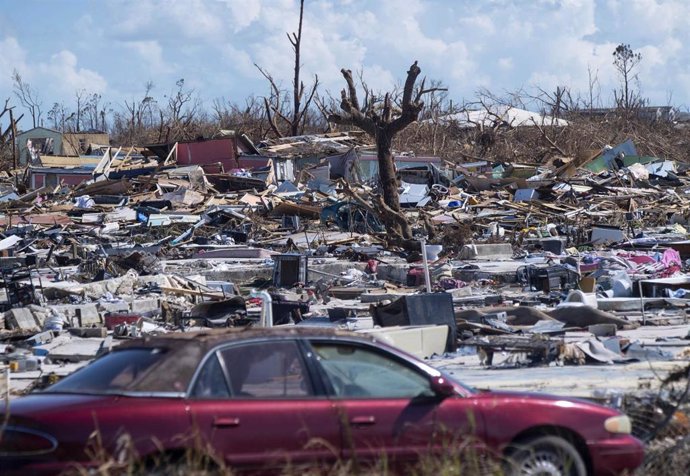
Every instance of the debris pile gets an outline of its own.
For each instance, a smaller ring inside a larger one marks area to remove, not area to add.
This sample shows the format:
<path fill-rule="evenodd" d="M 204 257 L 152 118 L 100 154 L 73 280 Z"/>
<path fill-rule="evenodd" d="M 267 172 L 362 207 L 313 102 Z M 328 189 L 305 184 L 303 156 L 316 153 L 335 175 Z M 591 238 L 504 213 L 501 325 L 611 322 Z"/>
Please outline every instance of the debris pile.
<path fill-rule="evenodd" d="M 579 158 L 561 158 L 546 165 L 477 162 L 455 164 L 436 157 L 394 156 L 402 212 L 396 216 L 411 228 L 414 238 L 403 243 L 388 232 L 392 227 L 379 190 L 377 154 L 365 135 L 352 132 L 285 138 L 254 145 L 247 137 L 226 131 L 212 139 L 126 148 L 103 147 L 101 154 L 73 157 L 33 154 L 28 167 L 0 177 L 0 278 L 5 282 L 0 293 L 0 360 L 33 386 L 37 372 L 67 372 L 89 360 L 122 340 L 141 335 L 205 327 L 257 325 L 333 325 L 375 334 L 420 356 L 457 356 L 456 364 L 484 367 L 597 365 L 641 361 L 673 361 L 687 359 L 690 245 L 688 237 L 690 184 L 686 165 L 661 158 L 639 156 L 631 140 Z M 647 329 L 673 329 L 663 335 Z M 428 325 L 443 327 L 429 333 Z"/>

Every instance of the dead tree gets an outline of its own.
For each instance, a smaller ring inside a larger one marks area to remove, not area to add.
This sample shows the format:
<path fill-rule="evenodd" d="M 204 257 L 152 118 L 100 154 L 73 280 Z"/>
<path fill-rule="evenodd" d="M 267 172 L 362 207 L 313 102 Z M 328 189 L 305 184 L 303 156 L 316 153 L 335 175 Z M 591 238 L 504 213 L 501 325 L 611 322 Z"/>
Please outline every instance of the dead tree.
<path fill-rule="evenodd" d="M 155 85 L 151 80 L 145 83 L 145 89 L 143 97 L 137 101 L 133 98 L 131 102 L 125 100 L 124 105 L 124 110 L 116 113 L 114 119 L 114 135 L 125 141 L 129 144 L 135 144 L 150 141 L 159 140 L 162 134 L 159 130 L 158 139 L 150 137 L 153 134 L 152 129 L 156 126 L 154 117 L 158 115 L 160 108 L 156 99 L 151 95 Z"/>
<path fill-rule="evenodd" d="M 613 52 L 614 59 L 613 64 L 619 75 L 621 86 L 621 91 L 614 90 L 614 97 L 617 107 L 624 110 L 627 113 L 644 105 L 645 102 L 639 91 L 635 91 L 632 83 L 638 80 L 637 75 L 634 71 L 642 58 L 641 53 L 633 51 L 629 44 L 619 44 Z"/>
<path fill-rule="evenodd" d="M 176 82 L 177 90 L 168 96 L 168 104 L 165 110 L 159 108 L 159 113 L 161 124 L 161 133 L 165 128 L 165 135 L 159 134 L 159 140 L 163 140 L 167 142 L 178 140 L 188 140 L 194 137 L 193 125 L 196 120 L 201 108 L 201 103 L 194 89 L 187 89 L 183 86 L 185 82 L 183 78 Z"/>
<path fill-rule="evenodd" d="M 67 122 L 70 116 L 70 113 L 65 105 L 62 103 L 55 102 L 52 107 L 47 113 L 47 119 L 52 122 L 52 129 L 62 132 L 66 132 Z"/>
<path fill-rule="evenodd" d="M 84 109 L 85 118 L 84 122 L 88 124 L 90 130 L 96 130 L 105 131 L 106 129 L 105 118 L 109 103 L 102 104 L 102 95 L 94 92 L 87 95 L 86 102 Z"/>
<path fill-rule="evenodd" d="M 245 99 L 244 104 L 230 101 L 223 98 L 214 99 L 212 107 L 213 113 L 213 117 L 221 129 L 234 129 L 239 134 L 246 134 L 256 141 L 264 140 L 270 129 L 267 124 L 262 102 L 256 96 L 250 96 Z"/>
<path fill-rule="evenodd" d="M 442 89 L 437 87 L 425 89 L 425 78 L 418 89 L 414 87 L 421 70 L 415 61 L 408 71 L 399 106 L 395 105 L 396 99 L 390 92 L 385 94 L 382 103 L 364 86 L 366 96 L 364 104 L 360 104 L 351 70 L 342 69 L 341 72 L 347 84 L 347 89 L 342 89 L 340 107 L 342 113 L 331 111 L 328 120 L 334 124 L 355 126 L 368 133 L 376 141 L 380 183 L 382 194 L 375 198 L 378 213 L 385 225 L 388 233 L 399 242 L 408 242 L 413 239 L 411 227 L 400 208 L 398 185 L 392 149 L 392 143 L 395 136 L 409 125 L 416 121 L 424 105 L 422 98 L 425 94 Z"/>
<path fill-rule="evenodd" d="M 37 92 L 33 89 L 29 83 L 25 82 L 18 71 L 14 69 L 12 76 L 14 93 L 19 100 L 23 107 L 27 109 L 32 119 L 32 123 L 34 128 L 41 125 L 42 111 L 42 102 Z"/>
<path fill-rule="evenodd" d="M 257 68 L 268 81 L 270 86 L 271 92 L 269 97 L 264 97 L 264 102 L 266 117 L 273 132 L 278 138 L 285 135 L 278 124 L 278 118 L 285 126 L 289 136 L 303 135 L 309 110 L 319 84 L 318 75 L 314 76 L 314 82 L 305 98 L 305 85 L 300 79 L 301 66 L 300 61 L 304 5 L 304 0 L 301 0 L 298 29 L 296 33 L 287 34 L 288 39 L 292 45 L 295 59 L 294 64 L 292 100 L 292 111 L 286 110 L 283 104 L 283 93 L 270 73 L 255 64 Z"/>
<path fill-rule="evenodd" d="M 23 113 L 19 118 L 15 119 L 13 113 L 14 106 L 9 106 L 10 98 L 7 98 L 3 108 L 0 112 L 0 170 L 13 169 L 17 167 L 17 153 L 16 149 L 17 145 L 17 123 L 23 118 Z M 1 122 L 6 113 L 9 117 L 9 123 L 8 128 L 4 129 Z"/>
<path fill-rule="evenodd" d="M 84 104 L 86 96 L 86 92 L 85 88 L 80 90 L 75 90 L 76 111 L 75 109 L 76 117 L 75 121 L 76 125 L 76 132 L 80 132 L 82 125 L 82 117 L 84 113 Z"/>

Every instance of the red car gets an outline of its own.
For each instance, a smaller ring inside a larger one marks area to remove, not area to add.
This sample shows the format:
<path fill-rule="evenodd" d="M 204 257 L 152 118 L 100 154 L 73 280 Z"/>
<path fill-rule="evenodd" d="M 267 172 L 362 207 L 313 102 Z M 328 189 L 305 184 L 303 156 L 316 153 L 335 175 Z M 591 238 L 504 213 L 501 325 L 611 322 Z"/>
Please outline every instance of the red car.
<path fill-rule="evenodd" d="M 268 473 L 277 472 L 289 465 L 326 464 L 354 459 L 361 465 L 385 457 L 392 468 L 403 468 L 426 455 L 451 451 L 449 443 L 507 457 L 506 472 L 518 475 L 612 475 L 634 470 L 643 460 L 643 445 L 630 434 L 630 419 L 617 411 L 585 401 L 527 393 L 478 392 L 397 349 L 358 334 L 315 328 L 285 327 L 181 333 L 129 341 L 80 370 L 42 391 L 12 401 L 3 418 L 0 439 L 0 466 L 3 475 L 54 474 L 70 469 L 96 466 L 106 454 L 117 464 L 136 459 L 145 469 L 164 463 L 183 465 L 182 456 L 192 454 L 220 467 Z"/>

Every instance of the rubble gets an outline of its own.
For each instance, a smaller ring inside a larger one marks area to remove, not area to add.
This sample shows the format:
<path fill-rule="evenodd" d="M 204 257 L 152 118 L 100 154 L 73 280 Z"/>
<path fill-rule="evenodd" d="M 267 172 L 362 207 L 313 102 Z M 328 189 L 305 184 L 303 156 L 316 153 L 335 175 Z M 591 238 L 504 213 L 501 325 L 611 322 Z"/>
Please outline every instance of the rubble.
<path fill-rule="evenodd" d="M 688 359 L 690 268 L 689 206 L 690 182 L 686 165 L 658 157 L 639 157 L 632 141 L 554 165 L 453 163 L 438 158 L 399 154 L 394 157 L 400 185 L 402 214 L 416 239 L 402 244 L 388 232 L 390 216 L 381 213 L 375 153 L 364 134 L 346 132 L 271 140 L 255 145 L 247 137 L 226 132 L 212 139 L 125 149 L 106 146 L 96 158 L 59 158 L 37 152 L 25 169 L 2 178 L 0 204 L 0 267 L 4 284 L 0 297 L 0 360 L 15 372 L 58 371 L 67 363 L 87 361 L 111 346 L 135 336 L 205 327 L 257 325 L 329 325 L 375 333 L 437 363 L 489 374 L 496 368 L 539 366 L 565 373 L 565 368 L 611 365 L 633 368 L 631 362 L 676 362 Z M 674 336 L 654 339 L 654 329 L 675 328 Z M 428 332 L 428 326 L 448 326 L 441 333 Z M 19 186 L 18 177 L 26 177 L 28 189 Z"/>

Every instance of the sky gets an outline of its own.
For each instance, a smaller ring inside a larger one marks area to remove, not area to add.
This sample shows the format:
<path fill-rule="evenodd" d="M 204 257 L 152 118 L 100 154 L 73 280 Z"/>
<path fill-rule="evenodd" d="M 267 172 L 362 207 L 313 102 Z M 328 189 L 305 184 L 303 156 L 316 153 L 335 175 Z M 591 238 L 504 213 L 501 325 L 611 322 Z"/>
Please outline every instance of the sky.
<path fill-rule="evenodd" d="M 616 44 L 626 43 L 643 56 L 638 68 L 639 88 L 652 105 L 674 105 L 684 110 L 690 105 L 690 0 L 305 0 L 301 72 L 306 83 L 317 73 L 322 86 L 321 93 L 337 96 L 344 83 L 340 68 L 361 72 L 370 88 L 384 91 L 404 81 L 406 71 L 416 59 L 425 77 L 443 82 L 456 102 L 471 100 L 481 88 L 500 94 L 513 91 L 553 90 L 558 86 L 567 86 L 574 92 L 589 95 L 589 73 L 597 79 L 594 91 L 604 106 L 609 104 L 619 80 L 611 61 Z M 47 111 L 54 102 L 73 103 L 76 90 L 100 93 L 115 108 L 123 106 L 124 101 L 142 97 L 147 81 L 154 82 L 153 97 L 161 98 L 172 91 L 179 78 L 196 91 L 208 110 L 217 97 L 243 104 L 246 97 L 267 95 L 270 88 L 254 64 L 271 73 L 283 88 L 290 89 L 294 57 L 285 33 L 297 29 L 299 0 L 0 0 L 0 101 L 12 95 L 12 73 L 15 69 L 38 93 Z"/>

